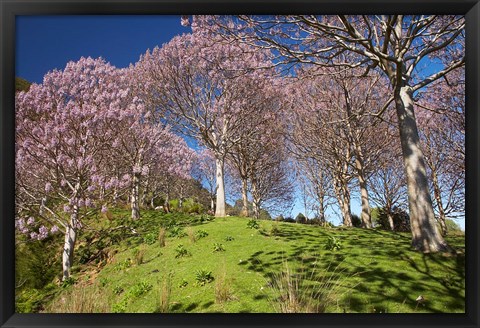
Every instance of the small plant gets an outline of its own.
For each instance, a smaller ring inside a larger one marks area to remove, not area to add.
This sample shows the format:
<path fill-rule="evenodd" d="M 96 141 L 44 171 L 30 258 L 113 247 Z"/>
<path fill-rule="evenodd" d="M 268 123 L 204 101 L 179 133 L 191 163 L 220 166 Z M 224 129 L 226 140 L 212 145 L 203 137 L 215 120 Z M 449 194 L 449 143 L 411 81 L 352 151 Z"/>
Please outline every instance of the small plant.
<path fill-rule="evenodd" d="M 156 241 L 157 239 L 155 233 L 147 233 L 143 238 L 144 243 L 148 245 L 153 245 Z"/>
<path fill-rule="evenodd" d="M 118 285 L 113 288 L 113 292 L 115 295 L 119 295 L 124 292 L 124 288 Z"/>
<path fill-rule="evenodd" d="M 225 239 L 225 241 L 233 241 L 236 239 L 232 236 L 226 236 Z"/>
<path fill-rule="evenodd" d="M 64 288 L 74 285 L 77 281 L 78 280 L 72 277 L 70 277 L 68 278 L 61 283 L 61 287 Z"/>
<path fill-rule="evenodd" d="M 341 244 L 340 240 L 335 237 L 331 236 L 329 237 L 328 238 L 325 247 L 326 250 L 330 250 L 337 251 L 341 249 Z"/>
<path fill-rule="evenodd" d="M 213 281 L 214 279 L 214 278 L 211 271 L 207 271 L 207 270 L 202 269 L 195 272 L 195 278 L 197 285 L 202 286 Z"/>
<path fill-rule="evenodd" d="M 203 214 L 200 217 L 200 222 L 210 222 L 214 220 L 214 216 L 213 215 Z"/>
<path fill-rule="evenodd" d="M 100 281 L 100 286 L 103 287 L 104 287 L 108 284 L 109 280 L 108 278 L 102 277 L 101 279 L 100 277 L 99 283 Z"/>
<path fill-rule="evenodd" d="M 186 236 L 186 234 L 183 230 L 182 227 L 178 226 L 174 226 L 170 229 L 169 236 L 170 237 L 182 238 L 182 237 Z"/>
<path fill-rule="evenodd" d="M 126 269 L 130 267 L 131 265 L 131 261 L 129 258 L 117 264 L 115 268 L 116 268 L 117 271 L 121 271 Z"/>
<path fill-rule="evenodd" d="M 190 256 L 191 254 L 184 246 L 183 244 L 179 244 L 176 248 L 175 251 L 176 253 L 175 258 L 185 257 L 186 256 Z"/>
<path fill-rule="evenodd" d="M 144 294 L 151 290 L 153 286 L 145 281 L 141 281 L 139 282 L 133 286 L 131 288 L 129 291 L 129 295 L 133 296 L 134 297 L 139 297 Z"/>
<path fill-rule="evenodd" d="M 280 232 L 280 228 L 279 230 L 278 224 L 273 224 L 270 230 L 270 235 L 273 236 L 277 236 Z"/>
<path fill-rule="evenodd" d="M 247 227 L 251 229 L 259 229 L 259 225 L 257 221 L 258 220 L 252 219 L 247 222 Z"/>
<path fill-rule="evenodd" d="M 187 286 L 188 285 L 188 281 L 185 280 L 185 279 L 181 279 L 183 280 L 179 283 L 178 287 L 181 288 L 183 288 Z"/>
<path fill-rule="evenodd" d="M 198 239 L 206 237 L 209 235 L 207 231 L 203 230 L 199 230 L 196 232 L 196 236 Z"/>
<path fill-rule="evenodd" d="M 161 227 L 159 231 L 158 238 L 159 243 L 160 247 L 164 247 L 165 245 L 166 229 L 163 227 Z"/>
<path fill-rule="evenodd" d="M 146 250 L 146 249 L 142 247 L 143 248 L 137 249 L 139 248 L 134 249 L 133 254 L 134 262 L 136 265 L 140 265 L 143 264 L 144 257 Z"/>
<path fill-rule="evenodd" d="M 115 313 L 124 313 L 126 311 L 127 303 L 128 303 L 126 299 L 123 300 L 117 303 L 113 304 L 112 308 L 112 312 Z"/>
<path fill-rule="evenodd" d="M 224 245 L 220 243 L 214 243 L 213 246 L 213 252 L 220 252 L 225 251 Z"/>
<path fill-rule="evenodd" d="M 186 232 L 189 238 L 192 243 L 195 243 L 197 239 L 197 237 L 195 233 L 191 227 L 187 227 L 186 230 Z"/>

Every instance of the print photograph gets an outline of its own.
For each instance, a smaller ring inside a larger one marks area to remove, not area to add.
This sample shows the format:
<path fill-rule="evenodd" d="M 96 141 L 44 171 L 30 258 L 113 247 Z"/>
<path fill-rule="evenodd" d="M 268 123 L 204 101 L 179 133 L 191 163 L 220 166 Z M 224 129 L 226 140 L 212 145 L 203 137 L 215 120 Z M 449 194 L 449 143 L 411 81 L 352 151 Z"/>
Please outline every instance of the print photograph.
<path fill-rule="evenodd" d="M 467 159 L 466 48 L 466 16 L 462 14 L 326 14 L 116 15 L 15 15 L 13 129 L 12 149 L 14 205 L 13 252 L 14 314 L 156 314 L 155 319 L 168 314 L 275 314 L 280 321 L 284 314 L 336 314 L 348 318 L 350 314 L 466 314 L 467 248 L 467 192 Z"/>

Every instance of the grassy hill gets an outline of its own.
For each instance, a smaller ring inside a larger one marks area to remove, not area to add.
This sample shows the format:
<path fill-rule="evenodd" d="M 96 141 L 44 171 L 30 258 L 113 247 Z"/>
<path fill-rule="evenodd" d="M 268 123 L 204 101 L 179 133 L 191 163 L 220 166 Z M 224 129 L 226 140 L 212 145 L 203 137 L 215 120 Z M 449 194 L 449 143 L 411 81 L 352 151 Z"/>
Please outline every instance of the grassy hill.
<path fill-rule="evenodd" d="M 140 220 L 134 222 L 118 219 L 129 215 L 125 212 L 115 212 L 116 221 L 104 220 L 102 228 L 110 232 L 108 244 L 99 234 L 86 236 L 89 243 L 80 244 L 76 256 L 80 258 L 92 257 L 92 247 L 96 244 L 104 256 L 74 268 L 75 281 L 57 288 L 44 308 L 44 312 L 228 312 L 342 312 L 394 313 L 417 312 L 465 312 L 464 259 L 464 237 L 460 235 L 449 237 L 448 241 L 457 251 L 457 255 L 433 254 L 421 254 L 410 249 L 410 234 L 352 228 L 332 228 L 258 220 L 259 228 L 251 227 L 250 219 L 233 217 L 209 220 L 205 217 L 193 217 L 165 215 L 158 212 L 143 212 Z M 117 239 L 112 239 L 120 229 L 112 230 L 122 224 L 129 225 Z M 161 242 L 163 232 L 165 245 Z"/>

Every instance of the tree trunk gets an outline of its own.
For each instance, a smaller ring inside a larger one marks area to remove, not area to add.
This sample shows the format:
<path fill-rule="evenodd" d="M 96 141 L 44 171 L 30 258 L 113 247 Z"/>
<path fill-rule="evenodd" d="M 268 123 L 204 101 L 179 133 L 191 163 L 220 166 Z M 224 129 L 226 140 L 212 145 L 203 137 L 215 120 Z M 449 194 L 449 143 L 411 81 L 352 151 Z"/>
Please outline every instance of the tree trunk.
<path fill-rule="evenodd" d="M 62 281 L 66 280 L 70 277 L 70 273 L 73 261 L 73 257 L 74 249 L 76 241 L 76 230 L 78 223 L 78 208 L 75 204 L 70 218 L 70 222 L 67 227 L 66 230 L 64 242 L 64 246 L 62 256 Z"/>
<path fill-rule="evenodd" d="M 343 223 L 344 225 L 349 227 L 353 226 L 352 221 L 351 215 L 350 200 L 350 195 L 348 191 L 347 190 L 343 190 L 341 195 L 342 199 L 342 207 Z M 341 189 L 345 189 L 347 188 L 343 188 Z"/>
<path fill-rule="evenodd" d="M 433 181 L 434 195 L 437 205 L 439 217 L 438 215 L 438 221 L 440 225 L 441 231 L 442 236 L 446 236 L 448 232 L 447 229 L 445 212 L 443 206 L 443 202 L 441 196 L 441 192 L 438 181 L 438 177 L 435 171 L 434 172 L 435 167 L 432 167 L 432 175 Z"/>
<path fill-rule="evenodd" d="M 214 212 L 215 210 L 215 201 L 214 197 L 211 197 L 211 211 Z"/>
<path fill-rule="evenodd" d="M 255 219 L 259 219 L 260 213 L 258 202 L 254 200 L 252 206 L 253 204 L 253 208 L 254 214 Z"/>
<path fill-rule="evenodd" d="M 140 218 L 139 199 L 139 184 L 140 180 L 138 175 L 136 172 L 133 176 L 132 184 L 131 197 L 131 217 L 134 221 L 135 220 Z"/>
<path fill-rule="evenodd" d="M 215 217 L 226 217 L 225 204 L 225 200 L 224 177 L 224 159 L 220 157 L 216 157 L 216 204 Z"/>
<path fill-rule="evenodd" d="M 242 180 L 242 211 L 241 216 L 247 217 L 249 216 L 248 203 L 248 189 L 247 180 L 248 179 L 244 178 Z"/>
<path fill-rule="evenodd" d="M 366 180 L 365 178 L 363 157 L 363 153 L 360 146 L 357 144 L 355 147 L 355 167 L 357 172 L 357 176 L 359 183 L 361 194 L 361 217 L 362 223 L 364 228 L 368 228 L 368 229 L 372 228 L 371 214 L 370 213 L 369 198 Z"/>
<path fill-rule="evenodd" d="M 339 204 L 342 215 L 343 225 L 350 227 L 352 226 L 351 214 L 350 203 L 350 196 L 348 191 L 348 187 L 345 185 L 347 184 L 342 181 L 338 180 L 335 184 L 335 193 L 337 200 Z"/>
<path fill-rule="evenodd" d="M 319 220 L 319 224 L 323 226 L 325 223 L 325 213 L 324 200 L 322 196 L 319 200 L 318 212 Z"/>
<path fill-rule="evenodd" d="M 399 123 L 399 127 L 402 150 L 407 181 L 410 221 L 412 233 L 412 246 L 418 250 L 424 252 L 450 251 L 450 248 L 441 235 L 437 228 L 431 198 L 428 187 L 424 157 L 420 147 L 418 131 L 414 113 L 413 100 L 413 96 L 411 88 L 407 86 L 401 86 L 395 93 L 395 98 L 396 110 Z"/>
<path fill-rule="evenodd" d="M 164 210 L 167 214 L 168 213 L 170 212 L 169 197 L 169 193 L 168 190 L 165 196 L 164 206 Z"/>

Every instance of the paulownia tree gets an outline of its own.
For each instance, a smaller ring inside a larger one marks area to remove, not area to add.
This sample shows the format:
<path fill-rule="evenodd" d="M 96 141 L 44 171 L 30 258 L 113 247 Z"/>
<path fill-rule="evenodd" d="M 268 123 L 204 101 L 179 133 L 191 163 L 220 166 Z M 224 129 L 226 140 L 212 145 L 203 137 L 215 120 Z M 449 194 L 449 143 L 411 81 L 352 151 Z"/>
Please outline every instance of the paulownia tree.
<path fill-rule="evenodd" d="M 227 43 L 210 33 L 203 33 L 201 29 L 175 38 L 161 48 L 156 48 L 142 56 L 136 67 L 138 73 L 145 86 L 151 106 L 176 129 L 186 136 L 195 138 L 214 153 L 216 164 L 216 205 L 215 216 L 222 217 L 226 216 L 225 207 L 224 166 L 227 153 L 239 139 L 237 132 L 249 117 L 245 112 L 244 101 L 255 94 L 256 89 L 252 88 L 250 83 L 244 83 L 244 80 L 256 80 L 260 89 L 262 84 L 269 84 L 268 72 L 255 69 L 267 60 L 265 53 L 240 43 Z"/>
<path fill-rule="evenodd" d="M 412 233 L 412 246 L 423 252 L 449 251 L 449 247 L 437 228 L 432 202 L 428 186 L 428 180 L 423 153 L 421 148 L 414 108 L 414 94 L 431 83 L 443 77 L 451 71 L 464 65 L 464 33 L 465 21 L 463 16 L 408 15 L 358 15 L 354 16 L 342 15 L 321 16 L 313 15 L 294 15 L 290 16 L 242 16 L 235 18 L 220 16 L 201 19 L 205 26 L 214 25 L 229 36 L 261 48 L 273 49 L 279 60 L 290 63 L 307 63 L 319 66 L 332 66 L 348 69 L 362 67 L 367 75 L 370 70 L 377 70 L 390 80 L 388 87 L 390 98 L 378 112 L 379 114 L 393 102 L 395 106 L 407 183 L 410 220 Z M 429 63 L 436 63 L 426 71 L 420 68 Z"/>
<path fill-rule="evenodd" d="M 54 230 L 59 230 L 66 235 L 62 252 L 62 280 L 69 278 L 78 231 L 84 226 L 84 220 L 102 206 L 105 194 L 115 186 L 121 187 L 125 184 L 123 180 L 111 175 L 108 166 L 108 152 L 117 132 L 112 125 L 126 108 L 122 106 L 128 90 L 120 88 L 121 72 L 101 59 L 82 58 L 77 62 L 70 62 L 63 71 L 55 70 L 46 74 L 42 84 L 33 84 L 28 92 L 20 92 L 16 96 L 16 186 L 17 226 L 22 227 L 26 216 L 38 218 L 44 223 L 38 233 L 30 237 L 45 238 L 49 226 Z"/>

